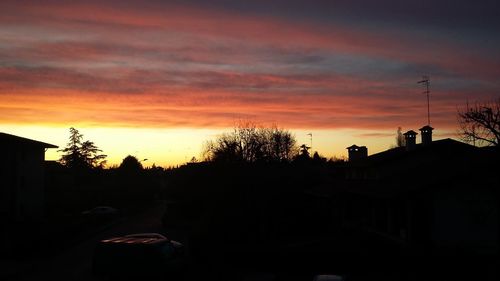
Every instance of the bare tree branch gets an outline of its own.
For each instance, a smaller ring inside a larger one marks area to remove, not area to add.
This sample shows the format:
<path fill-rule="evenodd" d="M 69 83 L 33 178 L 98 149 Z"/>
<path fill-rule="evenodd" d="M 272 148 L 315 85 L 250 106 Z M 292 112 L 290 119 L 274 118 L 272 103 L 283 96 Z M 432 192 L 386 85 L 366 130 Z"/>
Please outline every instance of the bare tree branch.
<path fill-rule="evenodd" d="M 460 133 L 464 141 L 478 145 L 488 145 L 497 146 L 500 142 L 500 99 L 492 102 L 481 104 L 476 104 L 472 107 L 467 106 L 464 110 L 459 110 L 458 115 L 460 127 Z"/>
<path fill-rule="evenodd" d="M 290 132 L 274 126 L 268 128 L 260 126 L 250 122 L 240 122 L 232 132 L 219 135 L 216 140 L 210 140 L 205 143 L 203 156 L 206 161 L 253 162 L 261 161 L 268 162 L 272 162 L 291 161 L 295 155 L 296 149 L 296 142 L 295 138 Z"/>

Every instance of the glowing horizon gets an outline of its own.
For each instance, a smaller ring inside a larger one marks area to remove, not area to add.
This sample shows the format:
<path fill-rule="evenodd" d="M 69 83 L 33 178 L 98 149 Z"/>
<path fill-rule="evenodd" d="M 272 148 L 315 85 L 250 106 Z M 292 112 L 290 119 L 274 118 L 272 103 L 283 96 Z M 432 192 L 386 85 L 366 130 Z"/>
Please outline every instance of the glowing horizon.
<path fill-rule="evenodd" d="M 204 141 L 229 129 L 240 119 L 266 124 L 274 124 L 294 132 L 300 143 L 310 143 L 306 133 L 313 132 L 313 149 L 328 157 L 345 155 L 345 147 L 354 143 L 368 146 L 370 154 L 391 147 L 397 127 L 415 130 L 426 124 L 426 99 L 418 82 L 423 74 L 431 76 L 431 122 L 438 137 L 454 136 L 458 126 L 456 119 L 457 108 L 468 102 L 491 100 L 500 96 L 499 20 L 488 3 L 472 7 L 465 1 L 458 1 L 452 6 L 440 1 L 409 2 L 400 5 L 392 0 L 374 4 L 370 1 L 319 1 L 313 5 L 307 1 L 255 1 L 247 2 L 216 0 L 209 4 L 198 0 L 176 1 L 74 1 L 69 5 L 61 1 L 6 1 L 0 4 L 0 131 L 64 146 L 68 127 L 75 127 L 110 155 L 109 163 L 118 164 L 126 155 L 145 150 L 146 165 L 176 165 L 198 156 Z M 441 12 L 435 14 L 419 5 L 431 4 Z M 49 149 L 48 158 L 57 158 L 57 154 Z M 178 147 L 178 151 L 169 153 L 166 147 Z M 147 146 L 140 142 L 148 138 Z"/>
<path fill-rule="evenodd" d="M 202 150 L 205 142 L 231 129 L 204 129 L 184 128 L 170 129 L 148 128 L 120 128 L 76 127 L 83 135 L 85 140 L 93 141 L 108 157 L 106 167 L 118 166 L 127 155 L 135 156 L 140 160 L 148 159 L 141 163 L 146 167 L 155 166 L 167 168 L 183 164 L 189 162 L 192 157 L 202 160 Z M 377 130 L 359 130 L 347 129 L 333 130 L 317 129 L 315 130 L 290 130 L 297 140 L 298 144 L 304 144 L 311 145 L 310 132 L 313 136 L 312 143 L 312 151 L 317 151 L 323 156 L 329 158 L 347 158 L 346 147 L 355 143 L 359 145 L 367 145 L 369 154 L 373 154 L 393 147 L 395 143 L 396 130 L 381 131 Z M 15 132 L 16 135 L 60 146 L 58 149 L 48 149 L 45 154 L 46 160 L 56 161 L 60 159 L 61 154 L 58 150 L 66 146 L 69 136 L 69 128 L 50 126 L 33 126 L 3 125 L 7 133 Z M 442 132 L 435 134 L 436 139 L 457 136 L 452 132 Z M 116 142 L 125 138 L 126 142 Z"/>

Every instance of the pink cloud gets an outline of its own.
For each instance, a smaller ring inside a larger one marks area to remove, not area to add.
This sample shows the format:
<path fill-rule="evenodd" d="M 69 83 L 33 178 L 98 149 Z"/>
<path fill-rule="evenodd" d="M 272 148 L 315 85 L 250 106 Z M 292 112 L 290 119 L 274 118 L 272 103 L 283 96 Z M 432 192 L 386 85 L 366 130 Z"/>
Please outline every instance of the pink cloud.
<path fill-rule="evenodd" d="M 408 65 L 417 69 L 429 68 L 438 72 L 434 77 L 451 84 L 451 78 L 481 81 L 492 85 L 486 88 L 453 91 L 443 86 L 432 98 L 433 120 L 437 126 L 452 128 L 456 126 L 456 107 L 468 96 L 489 97 L 499 94 L 500 59 L 460 45 L 446 37 L 423 41 L 412 32 L 397 28 L 376 30 L 355 26 L 351 23 L 322 25 L 263 16 L 232 14 L 227 12 L 168 5 L 160 9 L 88 4 L 61 5 L 49 4 L 5 5 L 10 12 L 0 15 L 0 59 L 5 62 L 0 67 L 0 122 L 35 123 L 70 123 L 81 122 L 111 126 L 191 127 L 231 127 L 235 119 L 246 118 L 275 122 L 292 128 L 394 128 L 404 123 L 417 125 L 425 122 L 425 100 L 415 82 L 423 72 L 407 70 L 396 79 L 382 72 L 396 65 Z M 352 70 L 356 63 L 369 59 L 370 70 Z M 342 65 L 327 64 L 328 60 L 340 56 L 347 62 Z"/>

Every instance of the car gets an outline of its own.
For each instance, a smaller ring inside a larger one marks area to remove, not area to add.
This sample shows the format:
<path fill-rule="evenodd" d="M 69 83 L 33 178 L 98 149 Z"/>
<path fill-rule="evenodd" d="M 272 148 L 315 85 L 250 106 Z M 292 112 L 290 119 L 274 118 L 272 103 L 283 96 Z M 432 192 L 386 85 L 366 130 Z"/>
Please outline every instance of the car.
<path fill-rule="evenodd" d="M 186 256 L 183 244 L 177 241 L 171 240 L 160 234 L 156 233 L 138 233 L 122 236 L 109 238 L 99 241 L 94 252 L 93 263 L 93 271 L 95 275 L 110 276 L 153 276 L 162 275 L 179 274 L 185 266 L 186 260 Z"/>

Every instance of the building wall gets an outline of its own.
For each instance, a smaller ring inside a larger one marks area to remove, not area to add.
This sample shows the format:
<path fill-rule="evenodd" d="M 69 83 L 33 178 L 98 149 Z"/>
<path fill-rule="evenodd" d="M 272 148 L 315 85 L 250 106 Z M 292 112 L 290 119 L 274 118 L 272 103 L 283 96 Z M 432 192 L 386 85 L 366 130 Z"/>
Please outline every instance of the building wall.
<path fill-rule="evenodd" d="M 5 151 L 0 163 L 1 169 L 0 175 L 2 183 L 0 204 L 1 202 L 0 212 L 1 216 L 10 221 L 17 221 L 38 220 L 42 218 L 44 214 L 44 149 L 39 147 L 25 146 L 12 147 Z"/>
<path fill-rule="evenodd" d="M 0 159 L 0 178 L 1 182 L 0 189 L 0 217 L 4 221 L 14 216 L 15 204 L 16 199 L 15 196 L 15 192 L 17 184 L 17 174 L 16 176 L 17 167 L 16 152 L 11 149 L 6 149 Z"/>
<path fill-rule="evenodd" d="M 497 253 L 499 249 L 498 240 L 499 235 L 498 222 L 498 201 L 492 191 L 488 189 L 475 188 L 467 190 L 458 189 L 438 190 L 434 193 L 433 200 L 433 205 L 432 240 L 435 247 L 440 248 L 447 249 L 451 248 L 469 252 L 490 254 Z"/>

